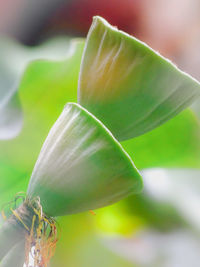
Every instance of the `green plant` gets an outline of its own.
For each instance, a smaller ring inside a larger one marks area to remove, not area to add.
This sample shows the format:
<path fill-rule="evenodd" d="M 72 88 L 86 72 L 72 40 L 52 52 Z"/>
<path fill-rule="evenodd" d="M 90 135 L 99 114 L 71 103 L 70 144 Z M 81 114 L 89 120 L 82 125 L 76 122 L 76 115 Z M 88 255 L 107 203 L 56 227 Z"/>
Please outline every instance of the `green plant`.
<path fill-rule="evenodd" d="M 46 253 L 47 249 L 52 253 L 57 240 L 54 220 L 52 217 L 65 215 L 102 207 L 115 202 L 131 194 L 140 192 L 142 185 L 140 175 L 130 158 L 118 141 L 126 140 L 143 134 L 159 126 L 187 107 L 200 94 L 199 83 L 188 75 L 180 71 L 171 63 L 156 53 L 143 43 L 109 25 L 106 21 L 99 17 L 95 17 L 87 38 L 82 60 L 78 86 L 78 104 L 68 103 L 51 130 L 44 144 L 32 174 L 25 200 L 5 222 L 1 229 L 0 238 L 1 258 L 16 244 L 26 236 L 26 242 L 29 246 L 26 252 L 27 266 L 28 264 L 28 256 L 32 246 L 35 251 L 35 265 L 48 263 L 49 258 Z M 51 71 L 57 78 L 64 70 L 64 75 L 68 74 L 66 68 L 70 71 L 76 54 L 67 61 L 56 62 L 40 61 L 30 64 L 19 86 L 22 91 L 26 89 L 26 83 L 30 83 L 29 75 L 37 64 L 35 76 L 47 73 L 47 79 L 51 79 Z M 62 90 L 57 92 L 57 98 L 62 100 L 59 105 L 59 109 L 67 100 L 76 101 L 74 94 L 69 100 L 65 93 L 65 87 L 55 81 L 55 86 Z M 183 116 L 183 121 L 187 120 L 195 128 L 196 120 L 190 112 L 186 112 Z M 30 91 L 24 91 L 26 98 L 26 103 L 22 103 L 24 110 L 28 109 L 32 100 L 30 96 Z M 32 121 L 26 123 L 24 128 L 37 134 L 40 128 L 34 129 Z M 193 146 L 189 144 L 187 152 L 183 159 L 189 155 L 195 156 L 200 150 L 193 150 Z M 48 100 L 50 94 L 48 90 L 45 94 L 45 102 L 40 105 L 49 105 Z M 40 88 L 34 88 L 36 97 L 41 96 Z M 75 45 L 81 55 L 82 42 Z M 51 109 L 47 109 L 48 114 L 59 115 Z M 19 168 L 21 160 L 19 156 L 15 167 Z M 35 117 L 31 116 L 32 120 L 37 119 L 40 109 Z M 164 137 L 168 138 L 168 134 L 161 130 Z M 46 118 L 47 114 L 45 112 L 41 115 Z M 195 164 L 192 159 L 188 164 Z M 2 165 L 6 172 L 6 164 Z M 22 180 L 23 188 L 26 180 Z M 50 125 L 51 118 L 46 123 Z M 27 171 L 30 167 L 28 160 Z M 8 157 L 13 158 L 8 152 Z M 125 147 L 128 143 L 122 143 Z M 46 127 L 42 134 L 47 131 Z M 196 165 L 200 164 L 197 159 Z M 132 150 L 130 143 L 128 147 Z M 29 146 L 29 150 L 33 147 Z"/>

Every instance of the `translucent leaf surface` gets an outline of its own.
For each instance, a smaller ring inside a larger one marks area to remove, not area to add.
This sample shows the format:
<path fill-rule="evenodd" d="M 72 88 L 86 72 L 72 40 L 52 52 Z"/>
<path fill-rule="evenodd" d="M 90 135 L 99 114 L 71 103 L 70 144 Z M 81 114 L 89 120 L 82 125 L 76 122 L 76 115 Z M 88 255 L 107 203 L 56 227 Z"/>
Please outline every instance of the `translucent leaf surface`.
<path fill-rule="evenodd" d="M 145 44 L 112 26 L 108 24 L 105 20 L 99 17 L 95 17 L 88 35 L 82 60 L 81 70 L 79 80 L 79 103 L 85 107 L 105 124 L 111 131 L 118 140 L 125 140 L 142 134 L 149 131 L 167 121 L 192 103 L 200 94 L 200 84 L 194 79 L 185 73 L 176 68 L 176 66 L 158 54 Z"/>
<path fill-rule="evenodd" d="M 43 146 L 34 169 L 28 188 L 28 194 L 31 198 L 35 196 L 39 196 L 45 213 L 52 216 L 56 216 L 80 212 L 87 210 L 99 208 L 114 203 L 131 194 L 140 192 L 142 187 L 142 182 L 141 177 L 130 158 L 101 122 L 88 112 L 77 104 L 68 103 L 62 113 L 52 128 Z"/>
<path fill-rule="evenodd" d="M 11 201 L 17 192 L 25 191 L 33 168 L 40 150 L 49 130 L 63 109 L 63 108 L 67 101 L 76 101 L 77 97 L 77 83 L 83 46 L 83 41 L 74 40 L 72 41 L 68 41 L 65 47 L 66 51 L 65 56 L 62 60 L 40 60 L 30 63 L 25 72 L 21 80 L 19 88 L 19 95 L 23 110 L 24 116 L 24 123 L 23 128 L 17 138 L 5 141 L 0 141 L 0 206 L 4 203 Z M 18 62 L 16 58 L 15 65 Z"/>

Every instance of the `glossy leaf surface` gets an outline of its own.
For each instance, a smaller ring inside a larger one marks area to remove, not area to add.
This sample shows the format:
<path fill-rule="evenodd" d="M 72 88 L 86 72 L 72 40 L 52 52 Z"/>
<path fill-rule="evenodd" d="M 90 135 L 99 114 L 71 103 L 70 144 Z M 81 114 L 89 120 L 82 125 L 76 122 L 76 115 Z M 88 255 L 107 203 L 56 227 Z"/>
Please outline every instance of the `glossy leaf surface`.
<path fill-rule="evenodd" d="M 35 166 L 28 188 L 28 195 L 32 198 L 35 196 L 39 196 L 45 213 L 52 216 L 71 214 L 94 209 L 109 205 L 131 194 L 140 192 L 142 188 L 142 181 L 140 175 L 129 157 L 117 141 L 101 122 L 97 120 L 94 116 L 77 104 L 72 103 L 68 103 L 52 128 L 43 146 Z"/>
<path fill-rule="evenodd" d="M 124 140 L 141 135 L 157 127 L 176 115 L 181 111 L 192 103 L 200 94 L 200 84 L 194 79 L 180 70 L 168 60 L 158 54 L 145 44 L 133 37 L 111 26 L 103 19 L 99 17 L 94 17 L 93 23 L 88 35 L 82 60 L 80 76 L 79 77 L 79 88 L 78 95 L 79 103 L 85 107 L 107 126 L 118 140 Z"/>

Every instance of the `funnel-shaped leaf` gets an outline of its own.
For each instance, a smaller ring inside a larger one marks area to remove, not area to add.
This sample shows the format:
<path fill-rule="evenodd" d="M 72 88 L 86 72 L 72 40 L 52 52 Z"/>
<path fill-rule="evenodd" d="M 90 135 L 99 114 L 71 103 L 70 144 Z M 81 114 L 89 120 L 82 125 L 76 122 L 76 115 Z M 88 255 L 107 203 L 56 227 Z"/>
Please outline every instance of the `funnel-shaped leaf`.
<path fill-rule="evenodd" d="M 79 103 L 91 112 L 107 126 L 118 140 L 123 140 L 138 136 L 147 132 L 167 121 L 189 105 L 200 95 L 200 84 L 194 79 L 185 73 L 176 68 L 177 67 L 154 51 L 144 43 L 110 25 L 103 19 L 99 17 L 95 17 L 88 35 L 82 60 L 81 70 L 79 80 Z"/>
<path fill-rule="evenodd" d="M 92 115 L 80 106 L 72 103 L 67 105 L 51 130 L 43 146 L 36 164 L 29 184 L 28 193 L 29 197 L 39 196 L 45 213 L 49 215 L 55 216 L 80 212 L 91 209 L 99 208 L 113 203 L 133 193 L 137 193 L 141 190 L 142 184 L 141 177 L 130 158 L 115 139 L 106 127 Z"/>

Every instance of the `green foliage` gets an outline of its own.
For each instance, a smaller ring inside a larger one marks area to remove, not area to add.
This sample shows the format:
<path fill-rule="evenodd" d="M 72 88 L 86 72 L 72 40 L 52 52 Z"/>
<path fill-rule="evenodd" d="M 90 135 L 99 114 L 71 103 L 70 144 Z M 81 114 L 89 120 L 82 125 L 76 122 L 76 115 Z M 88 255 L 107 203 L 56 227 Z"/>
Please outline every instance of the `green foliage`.
<path fill-rule="evenodd" d="M 83 48 L 83 42 L 74 40 L 67 47 L 66 59 L 59 61 L 41 60 L 30 63 L 21 80 L 19 88 L 19 94 L 24 116 L 23 128 L 19 135 L 14 139 L 6 141 L 0 141 L 0 177 L 4 177 L 0 181 L 0 205 L 10 201 L 17 192 L 26 190 L 31 174 L 33 168 L 42 145 L 49 130 L 63 109 L 63 108 L 67 101 L 76 101 L 76 92 L 78 76 L 80 65 L 81 56 Z"/>
<path fill-rule="evenodd" d="M 32 59 L 41 58 L 40 48 L 25 53 L 18 46 L 19 59 L 13 58 L 10 63 L 11 67 L 5 76 L 12 79 L 0 80 L 1 85 L 5 82 L 7 88 L 13 93 L 4 106 L 0 101 L 0 111 L 13 127 L 17 121 L 18 127 L 12 137 L 19 133 L 15 139 L 0 142 L 0 205 L 12 199 L 15 193 L 26 190 L 31 173 L 38 156 L 41 147 L 51 127 L 67 102 L 77 102 L 77 87 L 79 87 L 79 103 L 87 108 L 92 114 L 75 104 L 68 104 L 76 116 L 71 120 L 76 126 L 70 128 L 68 124 L 57 127 L 56 136 L 61 131 L 65 135 L 57 143 L 52 137 L 51 132 L 45 143 L 29 185 L 28 193 L 32 196 L 40 195 L 45 212 L 52 215 L 62 215 L 97 208 L 114 202 L 129 194 L 131 188 L 133 193 L 139 191 L 141 184 L 140 176 L 130 159 L 113 136 L 122 141 L 140 135 L 139 137 L 122 142 L 122 146 L 131 156 L 139 169 L 154 167 L 200 167 L 200 129 L 199 123 L 190 110 L 186 110 L 165 124 L 159 126 L 188 106 L 199 94 L 199 83 L 188 75 L 180 71 L 171 63 L 156 53 L 143 43 L 111 26 L 103 18 L 96 17 L 91 28 L 87 39 L 82 61 L 80 76 L 79 71 L 84 42 L 79 40 L 67 41 L 65 56 L 61 56 L 61 60 L 53 60 L 46 55 L 50 60 L 40 59 L 29 64 L 21 79 L 18 91 L 13 87 L 17 83 L 27 63 Z M 180 215 L 173 206 L 153 200 L 145 192 L 116 206 L 115 215 L 108 218 L 109 223 L 124 232 L 122 223 L 130 230 L 149 225 L 161 230 L 167 230 L 178 226 L 185 226 Z M 96 240 L 90 228 L 89 234 L 88 247 L 81 246 L 81 251 L 87 252 L 94 247 L 101 247 Z M 62 238 L 60 253 L 65 249 L 65 244 L 74 240 L 74 234 L 72 230 L 72 237 L 69 232 Z M 55 257 L 52 266 L 60 266 L 64 262 Z M 81 241 L 77 234 L 72 249 L 78 246 Z M 116 220 L 116 209 L 122 217 L 120 224 Z M 64 217 L 61 221 L 65 233 L 66 222 Z M 67 175 L 65 188 L 57 182 L 63 182 Z M 0 89 L 0 97 L 5 96 L 5 90 Z M 80 219 L 86 225 L 87 221 L 80 215 Z M 80 250 L 74 249 L 75 258 Z M 16 68 L 15 61 L 20 63 L 19 69 Z M 105 264 L 109 266 L 113 263 L 108 260 Z M 128 223 L 129 219 L 138 223 Z M 5 65 L 5 61 L 1 62 L 0 67 Z M 25 55 L 20 62 L 20 55 Z M 23 128 L 21 129 L 23 112 Z M 8 124 L 2 124 L 8 129 Z M 74 226 L 74 232 L 78 227 Z M 60 118 L 56 124 L 60 123 Z"/>
<path fill-rule="evenodd" d="M 136 138 L 132 139 L 122 142 L 124 148 L 134 160 L 135 163 L 138 168 L 141 169 L 153 167 L 170 167 L 200 168 L 200 127 L 199 122 L 192 112 L 189 110 L 185 110 L 177 116 L 166 123 L 150 132 Z"/>
<path fill-rule="evenodd" d="M 32 48 L 28 48 L 8 39 L 0 38 L 0 50 L 2 51 L 0 59 L 0 124 L 0 140 L 10 139 L 16 137 L 22 129 L 23 120 L 22 111 L 18 95 L 18 85 L 24 70 L 29 62 L 36 59 L 61 60 L 66 57 L 70 57 L 70 53 L 74 54 L 73 48 L 70 44 L 70 40 L 61 38 L 51 40 L 38 47 Z"/>

